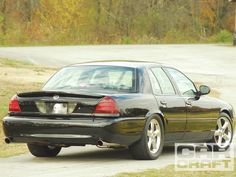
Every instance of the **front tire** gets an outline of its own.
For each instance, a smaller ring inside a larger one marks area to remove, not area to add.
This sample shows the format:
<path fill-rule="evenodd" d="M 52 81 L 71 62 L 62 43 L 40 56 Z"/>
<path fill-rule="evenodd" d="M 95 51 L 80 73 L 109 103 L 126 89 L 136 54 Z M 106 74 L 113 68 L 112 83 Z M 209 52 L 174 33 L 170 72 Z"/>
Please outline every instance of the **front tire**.
<path fill-rule="evenodd" d="M 233 135 L 233 131 L 232 122 L 228 114 L 224 113 L 221 113 L 217 121 L 217 124 L 216 129 L 214 133 L 214 135 L 211 141 L 210 142 L 207 146 L 209 150 L 213 151 L 226 150 L 229 148 L 232 141 Z"/>
<path fill-rule="evenodd" d="M 164 127 L 161 119 L 158 115 L 154 115 L 147 119 L 146 123 L 141 139 L 137 142 L 130 146 L 130 150 L 132 155 L 135 159 L 146 160 L 152 160 L 157 159 L 160 155 L 162 151 L 164 143 Z"/>
<path fill-rule="evenodd" d="M 61 147 L 47 146 L 45 145 L 31 144 L 28 143 L 27 145 L 29 150 L 31 153 L 33 155 L 37 157 L 53 157 L 57 156 L 58 152 L 59 153 L 61 149 Z"/>

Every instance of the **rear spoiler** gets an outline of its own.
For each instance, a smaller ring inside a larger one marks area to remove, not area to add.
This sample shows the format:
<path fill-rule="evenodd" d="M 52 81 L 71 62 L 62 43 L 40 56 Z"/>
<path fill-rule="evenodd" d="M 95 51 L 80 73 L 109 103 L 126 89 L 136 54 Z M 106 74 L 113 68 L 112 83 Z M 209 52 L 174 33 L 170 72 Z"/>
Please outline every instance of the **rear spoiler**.
<path fill-rule="evenodd" d="M 17 96 L 20 97 L 52 97 L 57 95 L 63 97 L 73 97 L 90 98 L 98 98 L 98 99 L 103 97 L 106 96 L 101 94 L 87 93 L 80 93 L 70 92 L 54 91 L 37 91 L 35 92 L 30 92 L 18 93 Z"/>

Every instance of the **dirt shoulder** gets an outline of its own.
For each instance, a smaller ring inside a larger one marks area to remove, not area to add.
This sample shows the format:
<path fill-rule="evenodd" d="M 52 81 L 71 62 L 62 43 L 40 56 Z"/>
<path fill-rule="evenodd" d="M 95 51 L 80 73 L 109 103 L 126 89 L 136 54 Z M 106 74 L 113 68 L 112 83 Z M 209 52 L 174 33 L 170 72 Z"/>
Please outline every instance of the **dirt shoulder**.
<path fill-rule="evenodd" d="M 20 92 L 37 90 L 41 88 L 44 82 L 46 82 L 49 78 L 56 70 L 52 68 L 47 68 L 30 64 L 31 63 L 21 62 L 5 59 L 0 58 L 0 121 L 7 114 L 9 101 L 13 95 Z M 9 156 L 23 153 L 27 151 L 26 146 L 22 144 L 14 144 L 6 145 L 4 141 L 4 136 L 2 128 L 2 124 L 0 124 L 0 157 L 7 157 Z"/>

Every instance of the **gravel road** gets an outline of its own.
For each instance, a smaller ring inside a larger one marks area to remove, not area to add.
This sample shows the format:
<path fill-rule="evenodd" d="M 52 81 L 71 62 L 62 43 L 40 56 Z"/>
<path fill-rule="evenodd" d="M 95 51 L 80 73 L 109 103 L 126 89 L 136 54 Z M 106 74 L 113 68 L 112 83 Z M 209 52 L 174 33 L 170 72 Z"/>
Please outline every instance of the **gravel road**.
<path fill-rule="evenodd" d="M 164 64 L 176 67 L 188 74 L 194 81 L 204 83 L 220 92 L 220 98 L 232 104 L 236 110 L 236 94 L 234 93 L 236 86 L 236 48 L 224 45 L 101 45 L 97 46 L 90 46 L 36 47 L 0 47 L 0 57 L 4 57 L 19 60 L 25 60 L 37 64 L 53 67 L 60 67 L 65 65 L 87 61 L 102 60 L 112 60 L 116 59 L 123 60 L 140 60 L 160 62 Z M 151 168 L 160 168 L 174 163 L 174 151 L 171 149 L 165 149 L 163 153 L 159 159 L 154 161 L 137 161 L 132 159 L 127 150 L 120 150 L 100 149 L 90 146 L 84 147 L 72 147 L 63 149 L 59 156 L 51 159 L 45 158 L 35 158 L 29 154 L 22 155 L 8 158 L 0 158 L 0 166 L 1 176 L 8 177 L 20 177 L 18 176 L 31 177 L 37 176 L 44 177 L 50 177 L 55 176 L 59 177 L 66 176 L 74 177 L 81 176 L 108 176 L 113 175 L 119 172 L 136 171 Z M 234 144 L 234 152 L 236 148 Z"/>

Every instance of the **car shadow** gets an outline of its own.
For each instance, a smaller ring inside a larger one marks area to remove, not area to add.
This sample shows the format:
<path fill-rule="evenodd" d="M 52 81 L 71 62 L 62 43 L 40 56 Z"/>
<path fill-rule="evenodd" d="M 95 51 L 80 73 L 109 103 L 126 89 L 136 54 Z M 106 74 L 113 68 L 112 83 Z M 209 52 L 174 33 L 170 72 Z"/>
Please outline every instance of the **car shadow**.
<path fill-rule="evenodd" d="M 127 161 L 131 160 L 133 161 L 134 160 L 128 148 L 119 149 L 103 148 L 99 148 L 95 149 L 96 148 L 85 151 L 81 151 L 75 152 L 75 150 L 73 150 L 73 152 L 68 151 L 65 153 L 60 153 L 57 157 L 51 158 L 37 158 L 31 159 L 36 162 L 47 159 L 47 161 L 76 161 L 80 160 L 84 162 L 88 161 L 92 161 L 94 162 L 99 161 L 97 162 L 106 161 L 111 161 L 115 160 L 118 161 L 122 161 L 127 160 Z M 163 151 L 161 156 L 172 155 L 174 155 L 174 147 L 164 147 Z"/>

